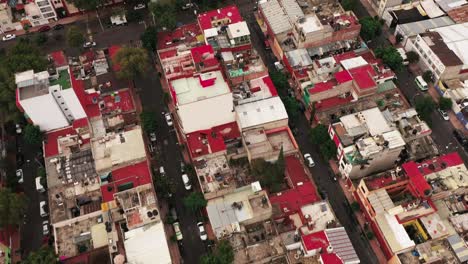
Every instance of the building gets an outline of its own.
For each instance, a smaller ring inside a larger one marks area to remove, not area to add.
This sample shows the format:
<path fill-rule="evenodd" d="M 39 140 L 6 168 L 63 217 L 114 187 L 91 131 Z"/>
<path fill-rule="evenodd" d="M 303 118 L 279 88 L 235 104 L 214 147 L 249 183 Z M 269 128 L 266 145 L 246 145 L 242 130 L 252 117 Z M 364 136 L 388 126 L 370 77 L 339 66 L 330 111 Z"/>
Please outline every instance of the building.
<path fill-rule="evenodd" d="M 150 263 L 156 260 L 160 263 L 164 264 L 168 264 L 172 263 L 168 247 L 168 243 L 165 235 L 164 226 L 162 222 L 157 223 L 129 231 L 125 233 L 125 239 L 124 243 L 127 254 L 127 261 L 130 263 Z"/>
<path fill-rule="evenodd" d="M 34 26 L 47 25 L 49 21 L 57 19 L 57 15 L 52 5 L 50 0 L 36 0 L 27 3 L 22 6 L 24 13 L 27 16 L 20 22 L 24 25 L 29 24 L 34 27 Z M 18 11 L 18 4 L 16 8 Z"/>
<path fill-rule="evenodd" d="M 360 30 L 360 25 L 352 12 L 343 10 L 340 5 L 336 5 L 334 1 L 312 1 L 312 6 L 306 5 L 300 6 L 298 2 L 294 0 L 270 0 L 259 2 L 259 14 L 260 18 L 259 23 L 261 28 L 272 44 L 272 49 L 274 53 L 279 59 L 284 60 L 284 52 L 302 48 L 307 49 L 310 56 L 326 56 L 332 52 L 343 50 L 351 50 L 357 43 Z M 316 6 L 321 6 L 316 10 Z"/>
<path fill-rule="evenodd" d="M 454 79 L 450 80 L 439 80 L 434 86 L 441 96 L 452 99 L 452 108 L 458 120 L 462 123 L 464 127 L 468 129 L 468 108 L 465 107 L 465 103 L 468 98 L 468 84 L 467 80 L 463 81 L 459 79 Z"/>
<path fill-rule="evenodd" d="M 433 29 L 428 32 L 420 34 L 416 37 L 409 40 L 405 48 L 407 50 L 412 50 L 419 54 L 420 58 L 419 63 L 424 70 L 430 70 L 434 75 L 436 80 L 443 79 L 441 80 L 460 79 L 464 80 L 468 78 L 467 61 L 466 55 L 462 52 L 462 48 L 468 41 L 465 34 L 468 28 L 468 23 L 458 24 Z"/>
<path fill-rule="evenodd" d="M 329 130 L 330 136 L 337 146 L 338 152 L 337 157 L 339 161 L 339 169 L 343 177 L 348 177 L 352 179 L 362 177 L 380 171 L 384 171 L 393 167 L 398 160 L 402 150 L 405 148 L 405 142 L 400 132 L 390 126 L 381 111 L 377 108 L 373 108 L 357 113 L 341 117 L 340 122 L 330 125 Z"/>
<path fill-rule="evenodd" d="M 17 86 L 16 97 L 16 102 L 19 109 L 25 113 L 27 119 L 40 127 L 44 131 L 52 130 L 69 126 L 75 120 L 83 118 L 87 116 L 85 111 L 81 105 L 79 97 L 71 83 L 69 69 L 59 70 L 56 75 L 52 76 L 46 71 L 35 73 L 31 70 L 15 74 L 15 81 Z"/>
<path fill-rule="evenodd" d="M 401 45 L 405 46 L 409 38 L 414 37 L 427 31 L 432 29 L 437 28 L 448 26 L 455 24 L 451 18 L 444 16 L 440 17 L 409 23 L 401 24 L 397 24 L 395 28 L 395 33 L 394 31 L 395 38 L 399 33 L 403 38 L 402 42 L 401 40 Z"/>
<path fill-rule="evenodd" d="M 237 189 L 232 192 L 221 197 L 209 200 L 206 208 L 213 231 L 218 239 L 228 237 L 234 233 L 239 233 L 245 231 L 245 226 L 269 220 L 272 214 L 272 209 L 266 191 L 261 189 L 259 182 L 255 182 L 250 185 L 245 186 Z"/>
<path fill-rule="evenodd" d="M 13 22 L 14 19 L 11 8 L 9 7 L 7 3 L 0 3 L 0 31 L 2 34 L 6 32 L 17 30 L 18 28 L 21 29 L 21 24 L 17 22 Z"/>

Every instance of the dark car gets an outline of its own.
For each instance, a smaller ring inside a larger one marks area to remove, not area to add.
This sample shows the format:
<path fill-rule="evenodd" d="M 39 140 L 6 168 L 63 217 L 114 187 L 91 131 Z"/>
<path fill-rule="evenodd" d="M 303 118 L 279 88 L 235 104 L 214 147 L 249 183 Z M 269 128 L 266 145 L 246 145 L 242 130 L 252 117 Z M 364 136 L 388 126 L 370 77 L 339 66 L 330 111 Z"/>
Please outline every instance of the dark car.
<path fill-rule="evenodd" d="M 60 30 L 64 28 L 64 25 L 60 24 L 58 24 L 54 26 L 53 29 L 56 30 Z"/>
<path fill-rule="evenodd" d="M 46 25 L 47 26 L 43 26 L 39 28 L 38 32 L 46 32 L 50 30 L 52 28 L 50 26 Z"/>

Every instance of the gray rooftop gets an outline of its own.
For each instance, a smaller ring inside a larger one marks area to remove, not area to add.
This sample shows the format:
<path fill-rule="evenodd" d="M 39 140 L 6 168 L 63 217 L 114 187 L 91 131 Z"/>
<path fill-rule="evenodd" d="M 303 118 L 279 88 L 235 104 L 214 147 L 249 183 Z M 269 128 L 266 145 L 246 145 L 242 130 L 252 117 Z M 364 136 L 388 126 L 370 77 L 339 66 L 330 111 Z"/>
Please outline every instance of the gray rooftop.
<path fill-rule="evenodd" d="M 333 252 L 341 259 L 343 263 L 359 263 L 359 259 L 356 252 L 344 227 L 338 227 L 340 228 L 326 229 L 325 232 L 330 244 L 333 248 Z"/>
<path fill-rule="evenodd" d="M 467 260 L 468 262 L 468 249 L 466 244 L 458 234 L 455 234 L 448 237 L 447 240 L 455 254 L 461 263 L 466 263 Z"/>
<path fill-rule="evenodd" d="M 403 24 L 398 25 L 406 36 L 408 37 L 417 35 L 426 32 L 427 30 L 452 25 L 454 24 L 453 20 L 447 16 L 442 16 L 444 17 L 441 17 L 430 19 L 415 22 Z"/>
<path fill-rule="evenodd" d="M 288 16 L 284 11 L 277 0 L 271 0 L 266 2 L 260 3 L 260 7 L 267 21 L 266 21 L 275 35 L 281 33 L 286 32 L 292 29 L 292 26 L 289 20 Z"/>
<path fill-rule="evenodd" d="M 96 173 L 94 165 L 94 162 L 92 154 L 91 149 L 87 149 L 79 152 L 72 153 L 69 158 L 63 157 L 59 158 L 62 165 L 59 177 L 61 177 L 65 180 L 66 179 L 71 179 L 76 182 L 83 180 L 87 178 L 95 177 Z"/>

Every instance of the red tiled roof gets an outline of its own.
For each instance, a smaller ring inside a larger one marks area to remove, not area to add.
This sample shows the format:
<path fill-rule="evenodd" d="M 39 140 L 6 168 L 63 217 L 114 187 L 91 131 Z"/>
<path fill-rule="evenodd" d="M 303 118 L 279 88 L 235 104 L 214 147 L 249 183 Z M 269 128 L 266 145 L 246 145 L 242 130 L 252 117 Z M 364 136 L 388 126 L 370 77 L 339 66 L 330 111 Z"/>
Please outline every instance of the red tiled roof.
<path fill-rule="evenodd" d="M 44 154 L 46 158 L 54 156 L 59 154 L 58 143 L 58 141 L 57 141 L 59 137 L 63 137 L 69 134 L 72 135 L 76 134 L 76 131 L 71 126 L 62 129 L 53 131 L 45 134 L 44 147 Z"/>
<path fill-rule="evenodd" d="M 315 187 L 312 182 L 308 181 L 301 185 L 297 185 L 295 189 L 290 189 L 279 193 L 273 194 L 269 196 L 271 204 L 279 206 L 283 215 L 285 216 L 293 214 L 299 211 L 302 206 L 316 202 L 320 200 L 316 192 Z"/>
<path fill-rule="evenodd" d="M 194 158 L 205 155 L 211 153 L 215 153 L 226 149 L 225 140 L 234 139 L 240 137 L 240 132 L 238 126 L 236 122 L 233 122 L 222 125 L 214 127 L 210 129 L 198 131 L 193 132 L 186 135 L 187 140 L 187 144 L 191 155 L 193 159 Z M 204 143 L 205 139 L 207 144 Z"/>
<path fill-rule="evenodd" d="M 178 46 L 182 43 L 188 43 L 195 42 L 197 36 L 201 34 L 201 31 L 197 23 L 190 24 L 184 25 L 178 28 L 171 32 L 164 31 L 158 33 L 157 48 L 159 50 Z"/>
<path fill-rule="evenodd" d="M 131 165 L 112 171 L 112 182 L 105 185 L 101 186 L 103 201 L 108 202 L 114 200 L 113 196 L 118 190 L 118 186 L 132 181 L 134 187 L 150 183 L 152 182 L 151 176 L 147 160 L 139 163 Z M 110 186 L 113 188 L 108 188 Z"/>
<path fill-rule="evenodd" d="M 266 76 L 262 78 L 263 81 L 267 86 L 272 96 L 277 96 L 278 94 L 278 93 L 269 75 Z"/>
<path fill-rule="evenodd" d="M 325 82 L 316 83 L 313 87 L 309 89 L 309 94 L 314 94 L 322 92 L 328 90 L 332 89 L 337 84 L 335 80 L 332 79 Z"/>
<path fill-rule="evenodd" d="M 285 157 L 285 162 L 286 172 L 289 179 L 292 185 L 292 188 L 295 188 L 298 184 L 303 183 L 311 181 L 305 171 L 305 169 L 303 165 L 297 157 L 293 155 L 292 155 L 290 156 Z"/>
<path fill-rule="evenodd" d="M 367 65 L 361 67 L 350 69 L 349 71 L 353 78 L 356 82 L 360 89 L 367 89 L 376 87 L 377 85 L 373 78 L 373 76 L 377 75 L 375 71 L 371 65 L 367 64 Z"/>
<path fill-rule="evenodd" d="M 68 62 L 64 52 L 62 51 L 55 51 L 49 54 L 51 58 L 52 58 L 54 62 L 54 66 L 56 67 L 60 67 L 68 65 Z"/>
<path fill-rule="evenodd" d="M 339 84 L 347 82 L 353 80 L 353 78 L 347 70 L 343 70 L 343 71 L 338 72 L 334 74 L 334 76 L 336 80 Z"/>
<path fill-rule="evenodd" d="M 329 243 L 328 239 L 326 235 L 325 231 L 321 231 L 317 232 L 302 236 L 302 242 L 306 250 L 309 251 L 313 250 L 322 249 L 322 252 L 326 252 L 326 248 L 328 247 Z"/>
<path fill-rule="evenodd" d="M 218 60 L 216 59 L 214 55 L 214 51 L 211 45 L 202 45 L 204 46 L 199 46 L 191 49 L 191 51 L 192 57 L 195 63 L 203 63 L 205 68 L 206 67 L 210 67 L 215 66 L 219 64 Z"/>
<path fill-rule="evenodd" d="M 214 10 L 209 11 L 198 15 L 198 22 L 201 29 L 204 30 L 212 28 L 211 20 L 218 20 L 227 18 L 231 19 L 229 24 L 231 24 L 243 21 L 243 20 L 236 5 L 233 5 Z"/>
<path fill-rule="evenodd" d="M 133 111 L 135 108 L 131 94 L 129 90 L 125 89 L 126 90 L 120 90 L 111 94 L 105 96 L 101 99 L 104 101 L 104 108 L 100 110 L 102 114 L 106 114 L 115 111 L 119 110 L 121 112 L 126 112 Z"/>
<path fill-rule="evenodd" d="M 111 59 L 112 69 L 117 72 L 118 71 L 121 69 L 120 65 L 114 62 L 114 58 L 117 53 L 121 48 L 121 46 L 117 45 L 113 45 L 108 48 L 109 56 Z"/>

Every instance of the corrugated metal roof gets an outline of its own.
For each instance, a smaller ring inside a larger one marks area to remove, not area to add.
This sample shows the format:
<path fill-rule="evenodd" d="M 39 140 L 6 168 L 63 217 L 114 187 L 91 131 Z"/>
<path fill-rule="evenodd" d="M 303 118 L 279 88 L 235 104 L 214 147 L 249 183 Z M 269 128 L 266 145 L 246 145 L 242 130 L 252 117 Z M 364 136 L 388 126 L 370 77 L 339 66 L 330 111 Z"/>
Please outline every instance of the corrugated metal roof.
<path fill-rule="evenodd" d="M 296 0 L 281 0 L 281 4 L 287 16 L 289 17 L 290 21 L 294 22 L 298 19 L 305 16 L 302 10 L 298 4 Z"/>
<path fill-rule="evenodd" d="M 465 263 L 468 259 L 468 248 L 466 244 L 457 233 L 453 235 L 449 236 L 447 239 L 452 249 L 455 253 L 458 259 L 461 263 Z"/>
<path fill-rule="evenodd" d="M 448 26 L 454 24 L 453 20 L 446 16 L 442 17 L 440 17 L 421 21 L 410 23 L 403 24 L 399 24 L 398 26 L 407 37 L 413 36 L 426 32 L 426 30 L 436 28 Z"/>
<path fill-rule="evenodd" d="M 260 8 L 273 32 L 275 35 L 291 30 L 292 26 L 286 14 L 281 6 L 277 0 L 272 0 L 260 3 Z"/>
<path fill-rule="evenodd" d="M 394 208 L 395 206 L 393 203 L 386 190 L 378 190 L 368 195 L 368 199 L 372 206 L 376 214 L 378 214 L 382 213 L 386 210 L 388 210 Z"/>
<path fill-rule="evenodd" d="M 325 231 L 328 241 L 329 239 L 329 243 L 333 248 L 333 252 L 345 263 L 359 263 L 359 259 L 356 252 L 344 227 L 338 227 L 340 228 L 326 229 Z"/>

